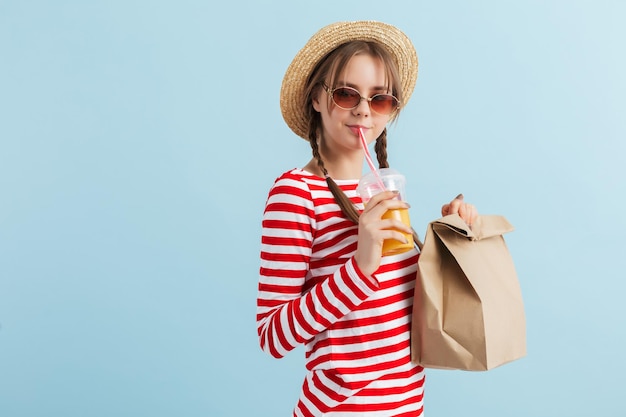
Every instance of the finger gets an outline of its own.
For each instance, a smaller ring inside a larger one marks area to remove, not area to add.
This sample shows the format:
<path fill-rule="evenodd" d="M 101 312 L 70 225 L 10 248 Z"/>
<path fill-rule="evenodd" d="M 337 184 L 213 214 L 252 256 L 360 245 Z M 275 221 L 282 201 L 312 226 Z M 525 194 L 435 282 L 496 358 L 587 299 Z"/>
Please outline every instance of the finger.
<path fill-rule="evenodd" d="M 449 209 L 449 214 L 458 214 L 460 208 L 462 204 L 462 200 L 458 199 L 456 199 L 449 203 L 450 208 Z"/>
<path fill-rule="evenodd" d="M 405 233 L 403 233 L 397 230 L 391 229 L 387 229 L 389 230 L 383 230 L 381 234 L 381 237 L 383 237 L 383 240 L 388 240 L 390 239 L 399 241 L 403 243 L 408 243 L 408 240 Z"/>
<path fill-rule="evenodd" d="M 392 199 L 398 197 L 398 193 L 393 191 L 384 191 L 373 196 L 365 205 L 365 211 L 369 208 L 375 207 L 377 205 L 382 201 Z"/>
<path fill-rule="evenodd" d="M 473 205 L 469 204 L 464 204 L 459 210 L 459 214 L 460 216 L 465 222 L 469 227 L 473 226 L 478 215 L 476 208 Z"/>
<path fill-rule="evenodd" d="M 458 214 L 467 224 L 467 205 L 465 204 L 460 204 L 458 210 Z"/>
<path fill-rule="evenodd" d="M 478 217 L 478 212 L 474 205 L 469 205 L 470 209 L 468 216 L 469 218 L 469 225 L 472 226 L 474 225 Z"/>
<path fill-rule="evenodd" d="M 395 230 L 404 233 L 412 235 L 413 231 L 410 226 L 399 220 L 395 219 L 386 219 L 381 221 L 380 225 L 381 229 L 386 230 Z"/>
<path fill-rule="evenodd" d="M 401 209 L 407 209 L 411 206 L 406 202 L 400 200 L 392 199 L 386 199 L 380 201 L 376 204 L 368 208 L 367 214 L 364 212 L 365 215 L 375 217 L 380 219 L 388 210 Z"/>

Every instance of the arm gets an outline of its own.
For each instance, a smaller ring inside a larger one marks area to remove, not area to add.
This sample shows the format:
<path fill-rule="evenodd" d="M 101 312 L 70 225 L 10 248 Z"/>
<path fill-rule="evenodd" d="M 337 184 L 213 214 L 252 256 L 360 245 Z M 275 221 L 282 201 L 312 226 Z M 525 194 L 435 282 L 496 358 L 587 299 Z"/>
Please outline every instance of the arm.
<path fill-rule="evenodd" d="M 261 348 L 275 357 L 281 357 L 291 350 L 322 332 L 355 308 L 376 291 L 377 281 L 362 274 L 352 257 L 332 275 L 312 286 L 307 292 L 303 291 L 309 267 L 315 224 L 313 200 L 306 184 L 295 178 L 284 176 L 276 182 L 269 195 L 264 214 L 262 228 L 261 264 L 257 308 L 257 328 Z"/>

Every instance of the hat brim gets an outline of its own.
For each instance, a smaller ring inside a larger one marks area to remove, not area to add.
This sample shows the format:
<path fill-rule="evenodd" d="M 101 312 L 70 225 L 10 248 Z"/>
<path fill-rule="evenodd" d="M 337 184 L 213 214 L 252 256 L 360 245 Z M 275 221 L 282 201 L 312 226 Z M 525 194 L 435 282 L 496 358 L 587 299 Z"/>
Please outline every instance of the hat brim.
<path fill-rule="evenodd" d="M 403 96 L 402 107 L 408 102 L 416 83 L 418 70 L 418 58 L 413 44 L 405 34 L 394 26 L 385 23 L 374 21 L 356 21 L 354 22 L 337 22 L 323 28 L 313 35 L 306 44 L 296 55 L 287 69 L 282 82 L 280 97 L 280 105 L 283 118 L 292 131 L 301 138 L 308 140 L 308 124 L 306 117 L 304 98 L 305 85 L 310 75 L 320 60 L 337 47 L 345 43 L 356 40 L 377 42 L 386 48 L 396 62 Z"/>

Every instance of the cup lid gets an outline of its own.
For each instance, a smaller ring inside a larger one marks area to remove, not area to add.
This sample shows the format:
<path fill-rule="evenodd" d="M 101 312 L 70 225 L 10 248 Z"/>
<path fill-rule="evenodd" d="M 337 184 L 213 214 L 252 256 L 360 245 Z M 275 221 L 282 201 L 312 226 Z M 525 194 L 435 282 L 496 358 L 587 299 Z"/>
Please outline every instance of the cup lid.
<path fill-rule="evenodd" d="M 392 168 L 383 168 L 376 171 L 378 175 L 383 181 L 384 185 L 392 186 L 396 184 L 402 186 L 403 186 L 405 182 L 405 178 L 403 174 L 396 170 Z M 359 182 L 359 186 L 364 185 L 362 186 L 378 183 L 378 178 L 375 173 L 370 171 L 361 177 Z"/>
<path fill-rule="evenodd" d="M 370 197 L 378 193 L 387 190 L 404 192 L 405 180 L 406 182 L 404 175 L 392 168 L 383 168 L 378 170 L 377 169 L 378 177 L 374 172 L 369 172 L 362 176 L 357 187 L 357 192 L 362 196 L 368 196 Z M 383 190 L 381 187 L 380 182 L 378 176 L 379 176 L 385 187 Z"/>

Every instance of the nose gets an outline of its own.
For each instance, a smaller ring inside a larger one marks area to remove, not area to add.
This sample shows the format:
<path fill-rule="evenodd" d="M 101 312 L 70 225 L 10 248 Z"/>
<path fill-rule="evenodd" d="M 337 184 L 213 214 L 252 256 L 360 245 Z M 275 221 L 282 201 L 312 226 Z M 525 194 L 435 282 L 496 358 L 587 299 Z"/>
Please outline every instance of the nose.
<path fill-rule="evenodd" d="M 369 116 L 369 115 L 371 111 L 370 104 L 368 99 L 364 97 L 361 97 L 359 103 L 353 110 L 355 115 L 360 115 Z"/>

